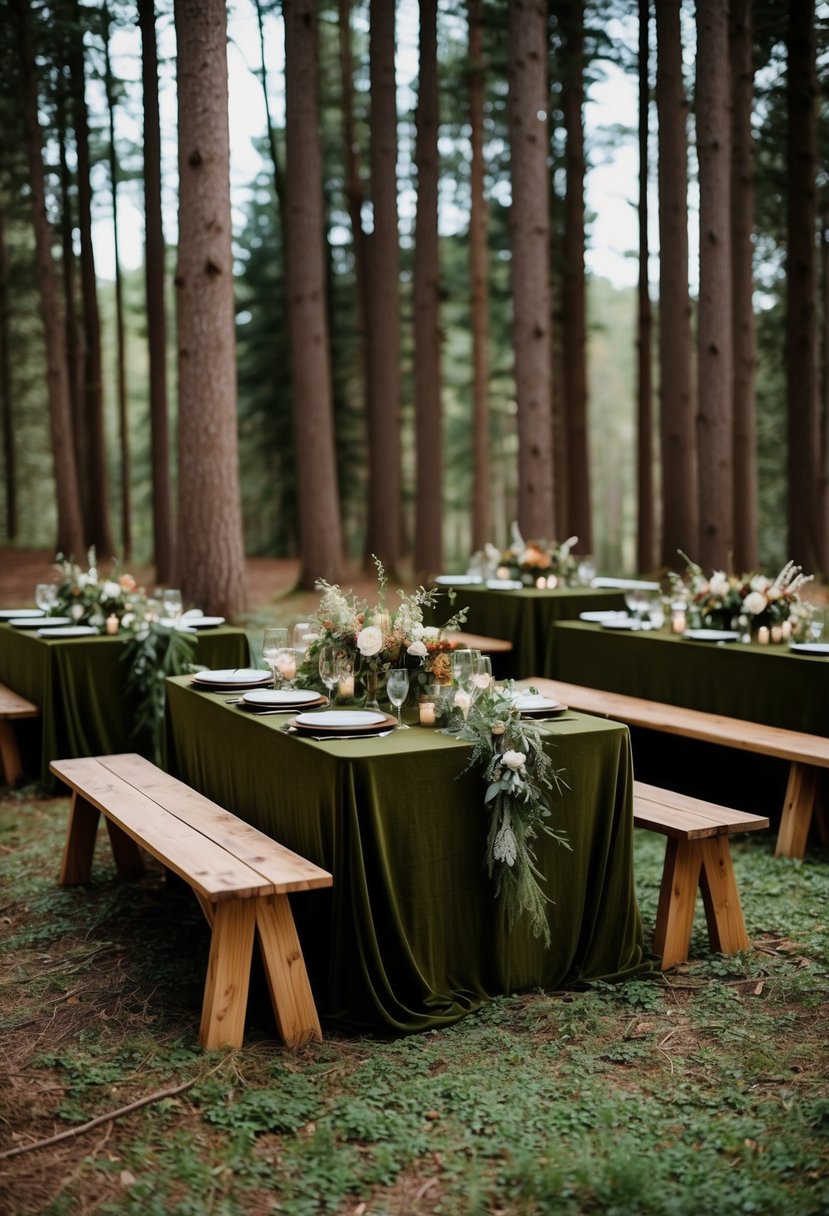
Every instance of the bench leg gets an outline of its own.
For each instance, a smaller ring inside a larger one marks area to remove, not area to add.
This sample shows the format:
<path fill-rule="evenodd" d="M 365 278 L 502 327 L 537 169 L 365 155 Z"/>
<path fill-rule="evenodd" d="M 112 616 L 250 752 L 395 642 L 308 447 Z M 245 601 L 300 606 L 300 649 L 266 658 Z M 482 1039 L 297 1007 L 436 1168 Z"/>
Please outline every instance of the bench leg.
<path fill-rule="evenodd" d="M 0 719 L 0 758 L 7 785 L 12 788 L 19 784 L 23 773 L 22 764 L 16 736 L 12 723 L 4 719 Z"/>
<path fill-rule="evenodd" d="M 64 852 L 59 879 L 60 885 L 69 885 L 82 884 L 89 881 L 100 812 L 77 792 L 73 792 L 70 803 L 69 817 Z"/>
<path fill-rule="evenodd" d="M 256 924 L 267 981 L 278 1029 L 283 1040 L 290 1046 L 299 1046 L 312 1040 L 322 1041 L 322 1033 L 288 897 L 286 894 L 263 897 L 256 900 Z"/>
<path fill-rule="evenodd" d="M 774 855 L 795 858 L 802 858 L 805 852 L 817 791 L 817 774 L 815 768 L 796 762 L 791 763 L 780 826 Z"/>
<path fill-rule="evenodd" d="M 233 899 L 216 903 L 215 909 L 200 1029 L 200 1043 L 209 1050 L 225 1046 L 237 1049 L 242 1047 L 250 977 L 255 919 L 255 899 Z"/>
<path fill-rule="evenodd" d="M 654 936 L 654 952 L 662 956 L 661 970 L 665 970 L 677 963 L 687 961 L 697 893 L 702 863 L 702 854 L 699 841 L 678 840 L 670 836 L 667 842 Z"/>
<path fill-rule="evenodd" d="M 730 841 L 727 834 L 702 840 L 702 867 L 700 880 L 711 948 L 718 953 L 732 954 L 749 948 L 751 944 L 746 931 L 730 850 Z"/>
<path fill-rule="evenodd" d="M 120 878 L 125 880 L 139 878 L 145 873 L 144 859 L 140 848 L 134 840 L 116 824 L 107 817 L 106 824 L 117 872 Z"/>

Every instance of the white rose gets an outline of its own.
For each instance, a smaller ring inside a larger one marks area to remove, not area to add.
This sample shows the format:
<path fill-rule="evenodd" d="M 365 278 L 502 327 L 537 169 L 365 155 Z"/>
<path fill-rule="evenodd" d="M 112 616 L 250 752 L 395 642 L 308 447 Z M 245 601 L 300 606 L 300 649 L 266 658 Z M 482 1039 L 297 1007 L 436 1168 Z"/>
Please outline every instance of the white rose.
<path fill-rule="evenodd" d="M 83 605 L 79 604 L 73 604 L 69 610 L 71 618 L 76 621 L 82 618 L 85 610 Z"/>
<path fill-rule="evenodd" d="M 413 657 L 420 658 L 425 658 L 428 652 L 425 643 L 419 640 L 416 640 L 407 647 L 407 654 Z"/>
<path fill-rule="evenodd" d="M 502 764 L 513 771 L 518 771 L 524 767 L 526 760 L 526 754 L 518 751 L 511 750 L 504 753 L 502 757 Z"/>
<path fill-rule="evenodd" d="M 380 628 L 376 626 L 367 626 L 357 634 L 356 642 L 359 652 L 365 657 L 371 657 L 378 654 L 382 650 L 383 644 L 383 634 Z"/>
<path fill-rule="evenodd" d="M 750 587 L 752 591 L 763 592 L 767 591 L 771 584 L 771 580 L 765 575 L 757 574 L 750 581 Z"/>
<path fill-rule="evenodd" d="M 767 597 L 759 591 L 751 591 L 746 597 L 743 603 L 744 611 L 748 614 L 753 616 L 758 615 L 764 611 L 768 605 Z"/>
<path fill-rule="evenodd" d="M 101 598 L 109 600 L 119 598 L 121 592 L 121 588 L 119 584 L 111 580 L 106 580 L 103 584 L 101 590 Z"/>
<path fill-rule="evenodd" d="M 440 631 L 439 627 L 430 626 L 422 628 L 421 638 L 425 641 L 438 641 L 440 636 Z"/>
<path fill-rule="evenodd" d="M 727 595 L 729 590 L 729 582 L 727 577 L 723 571 L 715 571 L 712 575 L 710 580 L 709 587 L 711 594 L 718 597 L 723 597 Z"/>

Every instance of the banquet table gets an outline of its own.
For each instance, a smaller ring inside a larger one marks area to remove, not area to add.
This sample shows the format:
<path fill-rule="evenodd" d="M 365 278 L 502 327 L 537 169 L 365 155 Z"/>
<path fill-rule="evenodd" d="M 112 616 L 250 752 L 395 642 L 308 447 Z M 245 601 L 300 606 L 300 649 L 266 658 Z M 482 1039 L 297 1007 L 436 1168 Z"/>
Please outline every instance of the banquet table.
<path fill-rule="evenodd" d="M 695 642 L 666 631 L 617 631 L 586 622 L 556 622 L 543 674 L 567 682 L 807 733 L 829 737 L 829 658 L 791 652 L 786 645 Z M 772 758 L 742 755 L 733 750 L 642 731 L 632 732 L 637 778 L 778 819 L 786 786 L 788 764 Z"/>
<path fill-rule="evenodd" d="M 519 589 L 493 589 L 476 585 L 459 585 L 452 611 L 468 606 L 467 618 L 462 628 L 472 633 L 509 640 L 513 645 L 512 653 L 504 657 L 503 670 L 497 674 L 520 679 L 547 673 L 541 668 L 552 637 L 552 626 L 558 621 L 576 619 L 582 611 L 595 610 L 625 609 L 624 593 L 616 589 L 596 589 L 589 587 L 562 587 L 550 590 L 527 587 Z M 443 599 L 429 617 L 427 623 L 438 624 L 450 614 Z"/>
<path fill-rule="evenodd" d="M 520 920 L 510 929 L 483 862 L 487 819 L 483 804 L 485 786 L 480 773 L 467 768 L 471 748 L 439 731 L 418 727 L 377 738 L 315 741 L 284 732 L 285 716 L 255 716 L 181 677 L 167 680 L 167 768 L 201 792 L 334 875 L 332 890 L 304 893 L 293 909 L 321 1017 L 349 1030 L 417 1031 L 450 1024 L 495 995 L 538 988 L 547 990 L 632 976 L 653 965 L 645 958 L 633 876 L 632 772 L 628 730 L 618 724 L 573 713 L 548 724 L 548 745 L 555 767 L 563 769 L 567 788 L 550 796 L 555 826 L 566 832 L 572 852 L 543 834 L 537 842 L 537 856 L 544 881 L 552 943 L 548 949 Z"/>
<path fill-rule="evenodd" d="M 102 635 L 76 638 L 40 638 L 34 629 L 21 630 L 3 622 L 0 626 L 0 681 L 38 705 L 40 718 L 15 724 L 26 771 L 51 793 L 60 788 L 49 772 L 49 762 L 54 759 L 136 750 L 134 725 L 135 703 L 124 691 L 123 637 Z M 195 662 L 213 667 L 233 667 L 247 664 L 250 656 L 246 634 L 240 629 L 222 626 L 198 633 Z"/>

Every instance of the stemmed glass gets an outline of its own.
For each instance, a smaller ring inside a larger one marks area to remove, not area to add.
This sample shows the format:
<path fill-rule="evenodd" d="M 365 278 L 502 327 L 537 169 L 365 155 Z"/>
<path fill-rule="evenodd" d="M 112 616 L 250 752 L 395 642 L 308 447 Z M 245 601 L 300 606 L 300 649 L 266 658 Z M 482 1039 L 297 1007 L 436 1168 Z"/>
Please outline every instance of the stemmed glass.
<path fill-rule="evenodd" d="M 401 715 L 401 708 L 408 694 L 409 688 L 409 672 L 404 668 L 396 668 L 389 672 L 387 679 L 386 690 L 389 700 L 397 709 L 397 729 L 409 729 L 408 725 L 402 722 Z"/>
<path fill-rule="evenodd" d="M 179 624 L 183 611 L 183 605 L 182 594 L 180 590 L 173 588 L 164 588 L 162 592 L 162 607 L 165 615 L 172 624 L 174 628 Z"/>
<path fill-rule="evenodd" d="M 464 718 L 468 717 L 469 708 L 473 699 L 473 677 L 477 667 L 477 663 L 481 656 L 479 650 L 471 649 L 458 649 L 452 652 L 452 675 L 457 687 L 455 702 L 461 708 Z"/>
<path fill-rule="evenodd" d="M 479 654 L 474 661 L 474 667 L 471 682 L 471 695 L 473 703 L 485 691 L 489 688 L 492 682 L 492 667 L 490 655 Z"/>
<path fill-rule="evenodd" d="M 342 671 L 342 656 L 335 645 L 325 645 L 319 649 L 319 673 L 322 681 L 328 690 L 329 700 L 333 702 L 334 696 L 334 690 L 340 680 Z"/>
<path fill-rule="evenodd" d="M 637 627 L 641 627 L 644 623 L 643 618 L 643 614 L 647 608 L 648 604 L 648 597 L 646 592 L 641 589 L 632 589 L 626 591 L 624 595 L 625 602 L 630 613 Z"/>
<path fill-rule="evenodd" d="M 54 606 L 57 600 L 57 587 L 53 584 L 42 584 L 36 584 L 35 595 L 35 602 L 38 608 L 48 615 L 51 610 Z"/>
<path fill-rule="evenodd" d="M 276 670 L 276 658 L 280 651 L 288 647 L 288 632 L 287 628 L 272 627 L 265 629 L 263 637 L 263 659 L 271 669 L 273 675 L 275 688 L 278 686 Z"/>

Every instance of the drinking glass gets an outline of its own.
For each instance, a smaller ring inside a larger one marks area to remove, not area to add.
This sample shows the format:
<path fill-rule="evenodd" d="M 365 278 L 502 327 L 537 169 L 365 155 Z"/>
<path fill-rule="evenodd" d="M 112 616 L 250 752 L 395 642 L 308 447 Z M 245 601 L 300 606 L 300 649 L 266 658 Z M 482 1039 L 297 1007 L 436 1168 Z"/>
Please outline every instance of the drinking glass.
<path fill-rule="evenodd" d="M 624 598 L 630 614 L 635 622 L 641 626 L 643 623 L 643 614 L 647 610 L 648 602 L 648 597 L 646 592 L 641 589 L 633 589 L 625 591 Z"/>
<path fill-rule="evenodd" d="M 352 700 L 355 695 L 355 664 L 353 655 L 340 651 L 337 657 L 337 680 L 339 696 L 344 700 Z"/>
<path fill-rule="evenodd" d="M 263 637 L 263 659 L 271 669 L 274 679 L 274 685 L 278 687 L 278 678 L 276 672 L 275 662 L 278 652 L 288 646 L 288 632 L 286 628 L 273 627 L 265 629 Z"/>
<path fill-rule="evenodd" d="M 456 649 L 452 654 L 452 675 L 455 682 L 465 693 L 470 694 L 472 687 L 472 679 L 477 661 L 480 657 L 480 650 L 466 649 Z"/>
<path fill-rule="evenodd" d="M 177 626 L 183 613 L 183 605 L 182 594 L 180 590 L 173 588 L 164 588 L 162 592 L 162 607 L 166 618 L 172 623 L 173 627 Z"/>
<path fill-rule="evenodd" d="M 295 650 L 289 646 L 278 649 L 274 661 L 275 668 L 282 680 L 282 686 L 287 689 L 292 689 L 297 669 L 297 655 Z"/>
<path fill-rule="evenodd" d="M 471 695 L 473 702 L 485 691 L 489 688 L 492 682 L 492 667 L 490 655 L 479 654 L 475 660 L 471 683 Z"/>
<path fill-rule="evenodd" d="M 337 647 L 333 645 L 326 645 L 320 648 L 318 662 L 320 678 L 328 690 L 329 698 L 333 702 L 335 688 L 339 683 L 341 671 L 341 657 Z"/>
<path fill-rule="evenodd" d="M 408 694 L 409 686 L 409 672 L 404 668 L 396 668 L 389 672 L 387 679 L 386 690 L 389 700 L 397 709 L 397 723 L 398 729 L 409 729 L 408 725 L 402 722 L 401 715 L 401 708 Z"/>
<path fill-rule="evenodd" d="M 307 649 L 307 640 L 313 633 L 313 625 L 309 622 L 299 622 L 294 625 L 292 642 L 294 649 L 300 650 L 304 653 Z"/>
<path fill-rule="evenodd" d="M 45 584 L 41 583 L 36 585 L 35 594 L 35 602 L 38 608 L 48 614 L 55 605 L 57 598 L 57 587 L 53 584 Z"/>
<path fill-rule="evenodd" d="M 815 608 L 809 621 L 808 628 L 808 639 L 812 642 L 820 642 L 823 633 L 825 621 L 825 610 L 821 608 Z"/>

